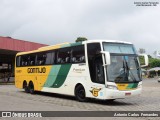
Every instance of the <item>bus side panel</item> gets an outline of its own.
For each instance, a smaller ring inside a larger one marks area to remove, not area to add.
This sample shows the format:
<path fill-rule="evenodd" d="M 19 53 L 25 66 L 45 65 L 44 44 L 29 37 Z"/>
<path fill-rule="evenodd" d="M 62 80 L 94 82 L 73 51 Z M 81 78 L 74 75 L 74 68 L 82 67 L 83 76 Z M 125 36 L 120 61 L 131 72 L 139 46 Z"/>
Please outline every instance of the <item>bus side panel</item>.
<path fill-rule="evenodd" d="M 61 88 L 63 88 L 64 84 L 65 81 L 71 67 L 71 64 L 65 64 L 63 65 L 56 65 L 52 66 L 52 67 L 49 74 L 47 79 L 43 86 L 43 87 L 42 91 L 49 92 L 54 92 L 58 93 L 62 91 Z M 58 90 L 59 92 L 56 91 Z"/>
<path fill-rule="evenodd" d="M 70 95 L 74 95 L 75 88 L 77 84 L 82 84 L 85 89 L 87 89 L 86 87 L 88 86 L 87 82 L 89 82 L 87 79 L 88 74 L 87 73 L 87 68 L 85 64 L 84 65 L 78 64 L 72 64 L 72 65 L 67 76 L 63 86 L 63 94 L 66 93 L 64 94 Z"/>
<path fill-rule="evenodd" d="M 94 83 L 91 81 L 90 73 L 89 72 L 89 68 L 85 65 L 77 64 L 73 64 L 69 72 L 65 82 L 64 85 L 64 93 L 65 93 L 69 95 L 74 95 L 74 91 L 77 84 L 79 84 L 83 85 L 84 88 L 86 93 L 86 97 L 90 98 L 103 99 L 105 98 L 105 86 L 104 84 Z"/>
<path fill-rule="evenodd" d="M 58 66 L 56 65 L 52 67 L 49 75 L 48 78 L 44 84 L 42 91 L 47 92 L 63 94 L 70 95 L 74 96 L 74 93 L 76 85 L 79 84 L 83 85 L 83 86 L 85 89 L 86 93 L 86 97 L 93 98 L 104 99 L 104 94 L 105 96 L 104 89 L 105 88 L 104 84 L 93 83 L 91 80 L 89 73 L 89 71 L 88 67 L 86 67 L 85 63 L 84 65 L 78 64 L 72 64 L 70 68 L 67 69 L 66 65 L 60 65 Z M 67 71 L 62 74 L 61 70 L 65 68 L 62 67 L 66 67 L 66 70 L 68 70 L 68 73 Z M 61 83 L 64 82 L 61 86 L 57 84 L 56 83 L 55 85 L 56 81 L 60 81 L 57 83 Z M 66 79 L 65 77 L 63 76 L 66 76 Z M 65 80 L 63 79 L 65 78 Z M 58 86 L 60 87 L 57 87 Z"/>
<path fill-rule="evenodd" d="M 42 88 L 47 79 L 48 76 L 51 68 L 51 66 L 36 66 L 32 67 L 33 66 L 29 67 L 17 67 L 15 71 L 15 86 L 18 88 L 23 88 L 23 82 L 26 81 L 28 86 L 29 84 L 29 82 L 32 81 L 34 85 L 34 89 L 37 91 L 41 91 Z"/>
<path fill-rule="evenodd" d="M 41 66 L 29 67 L 32 69 L 37 69 L 34 71 L 30 71 L 28 74 L 28 76 L 31 76 L 27 78 L 29 79 L 28 80 L 33 82 L 34 86 L 34 89 L 37 91 L 41 91 L 42 88 L 47 79 L 50 72 L 52 66 L 51 65 L 49 66 Z"/>
<path fill-rule="evenodd" d="M 15 86 L 18 88 L 22 89 L 23 88 L 23 84 L 20 77 L 16 75 L 15 76 Z"/>
<path fill-rule="evenodd" d="M 25 71 L 25 67 L 18 67 L 16 68 L 15 69 L 15 86 L 18 88 L 23 88 L 23 85 L 24 79 L 28 84 L 27 80 L 26 76 L 27 77 L 26 73 L 27 74 Z"/>
<path fill-rule="evenodd" d="M 98 97 L 93 96 L 92 91 L 93 88 L 97 88 L 97 86 L 101 87 L 101 88 L 105 86 L 95 83 L 92 82 L 89 75 L 89 71 L 85 64 L 72 64 L 70 68 L 68 66 L 68 69 L 66 65 L 62 65 L 55 67 L 54 65 L 50 73 L 49 77 L 52 77 L 49 79 L 47 79 L 46 83 L 45 83 L 43 88 L 42 91 L 46 92 L 57 93 L 61 94 L 72 95 L 74 96 L 74 93 L 76 85 L 79 84 L 83 85 L 83 86 L 85 89 L 86 93 L 86 97 L 94 98 Z M 65 69 L 62 66 L 66 67 L 66 70 L 69 70 L 62 74 L 61 69 Z M 61 86 L 55 84 L 56 82 L 54 81 L 59 81 L 59 83 L 64 82 Z M 65 75 L 64 73 L 65 73 L 67 74 Z M 64 76 L 66 76 L 66 79 L 65 77 Z M 64 77 L 65 79 L 64 81 Z M 58 86 L 60 87 L 57 87 Z"/>
<path fill-rule="evenodd" d="M 16 68 L 15 84 L 17 88 L 23 88 L 23 82 L 25 79 L 28 85 L 30 81 L 32 81 L 34 85 L 36 91 L 40 91 L 56 93 L 64 94 L 69 95 L 74 95 L 75 86 L 80 83 L 81 84 L 84 86 L 86 93 L 86 97 L 92 98 L 96 98 L 103 99 L 104 96 L 102 96 L 106 94 L 103 92 L 104 85 L 95 83 L 92 82 L 90 76 L 88 67 L 84 64 L 65 64 L 67 65 L 62 65 L 44 66 L 26 67 Z M 41 70 L 42 68 L 44 69 L 45 67 L 45 71 Z"/>

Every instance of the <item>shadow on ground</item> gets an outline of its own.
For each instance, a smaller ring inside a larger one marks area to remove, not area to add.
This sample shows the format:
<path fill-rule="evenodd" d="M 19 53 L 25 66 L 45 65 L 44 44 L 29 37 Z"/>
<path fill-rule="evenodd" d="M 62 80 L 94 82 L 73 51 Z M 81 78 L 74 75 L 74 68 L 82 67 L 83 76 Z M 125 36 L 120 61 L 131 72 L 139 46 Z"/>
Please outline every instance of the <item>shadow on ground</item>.
<path fill-rule="evenodd" d="M 133 105 L 133 103 L 129 103 L 122 101 L 118 99 L 113 101 L 109 100 L 104 100 L 92 99 L 88 99 L 87 102 L 81 102 L 83 103 L 90 104 L 90 103 L 103 105 L 112 106 L 123 106 L 128 105 L 126 106 L 130 105 Z M 68 100 L 75 101 L 80 102 L 78 101 L 77 101 L 75 97 L 73 96 L 64 95 L 53 93 L 41 92 L 37 92 L 33 95 L 40 95 L 50 97 L 62 99 L 64 99 Z M 30 93 L 26 93 L 23 91 L 19 91 L 25 93 L 25 94 L 29 94 Z"/>

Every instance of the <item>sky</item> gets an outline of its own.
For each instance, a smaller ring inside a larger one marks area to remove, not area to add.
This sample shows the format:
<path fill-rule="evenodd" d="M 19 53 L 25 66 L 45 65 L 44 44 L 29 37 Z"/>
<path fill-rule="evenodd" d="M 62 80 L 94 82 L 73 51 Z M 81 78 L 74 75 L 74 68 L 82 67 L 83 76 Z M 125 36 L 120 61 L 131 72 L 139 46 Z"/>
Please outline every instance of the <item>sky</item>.
<path fill-rule="evenodd" d="M 79 37 L 85 37 L 88 39 L 95 39 L 118 40 L 132 42 L 135 46 L 137 50 L 140 48 L 144 48 L 148 54 L 152 54 L 156 50 L 160 50 L 160 0 L 0 0 L 0 36 L 9 36 L 13 38 L 18 39 L 41 43 L 51 45 L 64 42 L 73 42 Z M 133 2 L 158 2 L 157 6 L 136 6 Z"/>

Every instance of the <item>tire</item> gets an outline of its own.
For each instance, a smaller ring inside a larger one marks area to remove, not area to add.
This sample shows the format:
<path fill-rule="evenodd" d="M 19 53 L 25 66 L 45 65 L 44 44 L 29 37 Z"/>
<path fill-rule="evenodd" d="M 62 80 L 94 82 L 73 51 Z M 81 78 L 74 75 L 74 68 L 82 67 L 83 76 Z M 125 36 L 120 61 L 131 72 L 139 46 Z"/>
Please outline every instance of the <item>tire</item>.
<path fill-rule="evenodd" d="M 33 82 L 30 82 L 29 85 L 29 92 L 32 94 L 36 93 L 35 92 Z"/>
<path fill-rule="evenodd" d="M 80 102 L 86 102 L 87 100 L 84 87 L 82 85 L 78 85 L 75 89 L 75 95 L 76 99 Z"/>
<path fill-rule="evenodd" d="M 27 82 L 25 80 L 23 83 L 23 88 L 27 94 L 28 92 L 29 94 L 29 89 L 27 85 Z"/>

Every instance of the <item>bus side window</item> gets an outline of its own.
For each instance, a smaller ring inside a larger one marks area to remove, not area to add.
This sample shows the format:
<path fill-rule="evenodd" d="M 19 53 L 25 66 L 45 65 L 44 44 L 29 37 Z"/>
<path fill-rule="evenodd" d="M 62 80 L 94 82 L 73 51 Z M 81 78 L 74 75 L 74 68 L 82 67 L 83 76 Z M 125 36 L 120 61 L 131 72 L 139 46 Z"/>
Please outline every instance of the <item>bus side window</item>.
<path fill-rule="evenodd" d="M 46 53 L 46 56 L 45 65 L 54 64 L 55 52 L 48 52 L 50 53 Z"/>
<path fill-rule="evenodd" d="M 28 65 L 32 65 L 30 66 L 35 65 L 35 63 L 36 55 L 34 54 L 30 54 L 28 57 Z"/>
<path fill-rule="evenodd" d="M 21 66 L 21 56 L 17 56 L 16 59 L 16 66 L 19 67 Z"/>
<path fill-rule="evenodd" d="M 44 65 L 46 61 L 46 53 L 41 53 L 37 54 L 37 63 L 35 64 L 40 65 Z"/>
<path fill-rule="evenodd" d="M 24 56 L 20 56 L 22 57 L 21 62 L 21 66 L 27 66 L 28 64 L 28 56 L 26 55 L 22 55 Z"/>
<path fill-rule="evenodd" d="M 71 51 L 70 48 L 61 48 L 63 49 L 59 49 L 57 56 L 57 63 L 59 64 L 70 63 L 70 59 L 71 53 L 70 55 Z"/>
<path fill-rule="evenodd" d="M 78 46 L 72 47 L 72 53 L 71 62 L 74 63 L 84 63 L 85 62 L 85 58 L 84 45 L 80 46 Z"/>

